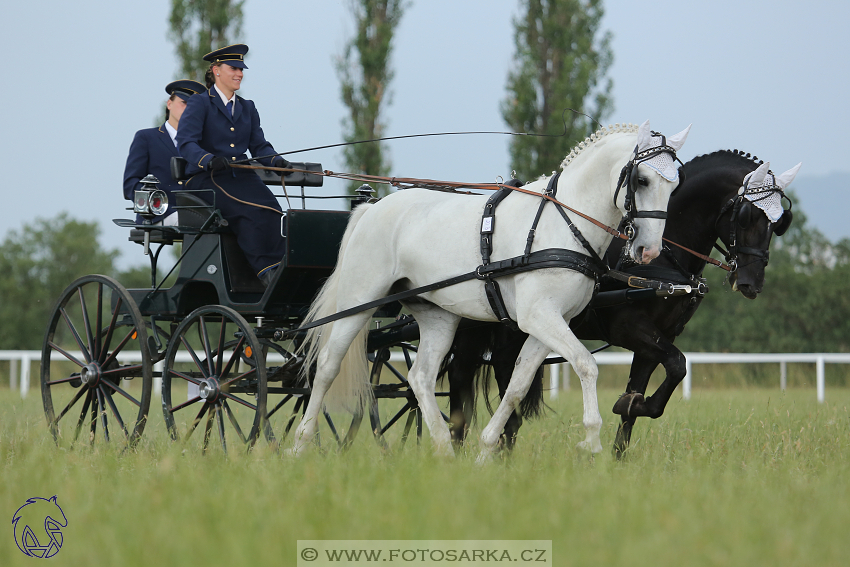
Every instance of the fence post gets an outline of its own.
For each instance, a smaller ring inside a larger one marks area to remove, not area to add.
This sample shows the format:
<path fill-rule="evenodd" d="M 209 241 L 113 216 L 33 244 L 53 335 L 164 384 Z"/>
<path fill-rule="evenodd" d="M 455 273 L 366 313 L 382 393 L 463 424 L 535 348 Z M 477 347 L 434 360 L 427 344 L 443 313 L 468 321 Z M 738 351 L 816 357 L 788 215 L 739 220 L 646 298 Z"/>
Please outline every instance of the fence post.
<path fill-rule="evenodd" d="M 685 377 L 683 381 L 683 400 L 690 400 L 691 396 L 692 364 L 690 360 L 686 358 L 686 373 Z"/>
<path fill-rule="evenodd" d="M 780 385 L 781 391 L 785 391 L 787 388 L 787 363 L 784 361 L 780 361 Z"/>
<path fill-rule="evenodd" d="M 571 363 L 563 363 L 563 391 L 570 391 L 571 367 Z"/>
<path fill-rule="evenodd" d="M 817 398 L 819 403 L 823 403 L 825 400 L 825 379 L 824 356 L 818 356 L 816 362 L 816 368 Z"/>
<path fill-rule="evenodd" d="M 17 360 L 13 358 L 9 360 L 10 366 L 10 390 L 14 390 L 17 389 L 18 380 L 17 373 L 18 372 L 17 365 Z"/>
<path fill-rule="evenodd" d="M 554 400 L 558 398 L 559 391 L 560 385 L 560 370 L 561 364 L 552 364 L 549 366 L 550 374 L 550 399 Z"/>
<path fill-rule="evenodd" d="M 22 354 L 21 359 L 20 388 L 20 394 L 22 399 L 26 399 L 30 384 L 30 357 L 26 354 Z"/>

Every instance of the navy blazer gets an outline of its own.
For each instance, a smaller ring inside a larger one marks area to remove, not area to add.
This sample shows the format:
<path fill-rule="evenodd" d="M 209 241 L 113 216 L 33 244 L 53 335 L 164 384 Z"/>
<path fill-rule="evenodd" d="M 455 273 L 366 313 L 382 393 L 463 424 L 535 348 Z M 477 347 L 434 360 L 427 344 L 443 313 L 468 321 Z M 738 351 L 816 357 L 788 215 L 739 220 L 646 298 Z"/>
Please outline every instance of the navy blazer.
<path fill-rule="evenodd" d="M 266 141 L 260 123 L 260 118 L 253 102 L 237 96 L 234 113 L 231 117 L 216 89 L 211 87 L 207 92 L 190 97 L 181 118 L 177 136 L 177 140 L 180 153 L 187 161 L 186 173 L 191 176 L 202 170 L 213 157 L 222 156 L 231 161 L 246 159 L 246 151 L 250 151 L 253 158 L 276 153 L 272 145 Z M 271 158 L 259 161 L 265 165 L 271 165 Z"/>
<path fill-rule="evenodd" d="M 170 167 L 171 157 L 180 155 L 164 125 L 157 128 L 152 128 L 140 130 L 136 133 L 130 148 L 125 168 L 123 186 L 124 197 L 130 201 L 134 201 L 134 191 L 141 188 L 140 180 L 149 174 L 153 174 L 159 181 L 158 188 L 162 189 L 168 194 L 169 204 L 173 207 L 175 201 L 171 192 L 182 188 L 182 182 L 174 181 L 171 176 Z M 165 215 L 152 219 L 156 222 L 174 212 L 174 208 L 169 208 Z M 141 216 L 136 220 L 141 223 Z"/>

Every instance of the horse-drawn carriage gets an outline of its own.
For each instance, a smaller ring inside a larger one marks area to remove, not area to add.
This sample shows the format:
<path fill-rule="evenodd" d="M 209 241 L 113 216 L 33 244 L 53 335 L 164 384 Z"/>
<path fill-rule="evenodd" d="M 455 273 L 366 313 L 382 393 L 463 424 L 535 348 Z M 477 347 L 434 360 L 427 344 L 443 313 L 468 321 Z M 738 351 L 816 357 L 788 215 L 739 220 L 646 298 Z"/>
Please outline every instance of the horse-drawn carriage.
<path fill-rule="evenodd" d="M 449 418 L 436 405 L 433 379 L 457 332 L 476 325 L 464 319 L 515 321 L 530 335 L 521 338 L 509 367 L 510 384 L 499 381 L 503 402 L 482 435 L 482 459 L 493 452 L 509 418 L 530 387 L 533 375 L 552 350 L 571 362 L 582 380 L 587 438 L 580 446 L 598 453 L 601 422 L 595 390 L 595 363 L 566 324 L 588 305 L 605 308 L 672 293 L 688 301 L 666 355 L 651 359 L 649 373 L 660 362 L 669 370 L 658 415 L 681 377 L 667 365 L 679 362 L 672 341 L 696 308 L 701 271 L 718 236 L 730 249 L 726 259 L 746 255 L 759 290 L 771 235 L 787 228 L 790 214 L 781 222 L 751 213 L 753 199 L 775 198 L 797 171 L 775 177 L 756 161 L 732 151 L 711 162 L 699 179 L 705 194 L 684 196 L 705 226 L 696 256 L 702 264 L 671 259 L 685 278 L 618 274 L 626 283 L 599 293 L 598 273 L 615 273 L 600 259 L 614 235 L 629 241 L 624 254 L 641 263 L 659 254 L 668 198 L 680 179 L 672 161 L 687 135 L 687 130 L 668 140 L 642 126 L 599 131 L 565 158 L 562 173 L 530 184 L 531 189 L 501 184 L 496 195 L 477 197 L 407 192 L 368 206 L 369 189 L 351 200 L 356 213 L 305 210 L 304 188 L 323 185 L 320 164 L 298 164 L 283 179 L 287 187 L 301 187 L 301 209 L 288 208 L 280 224 L 287 255 L 267 287 L 254 276 L 219 211 L 189 190 L 177 193 L 178 227 L 163 227 L 118 220 L 151 256 L 151 287 L 128 290 L 111 278 L 96 275 L 79 278 L 64 291 L 53 310 L 43 346 L 41 385 L 47 422 L 56 442 L 75 442 L 86 428 L 91 442 L 116 436 L 133 445 L 145 428 L 154 391 L 160 392 L 164 418 L 171 436 L 205 451 L 214 437 L 226 451 L 228 441 L 252 446 L 261 435 L 275 445 L 287 436 L 300 412 L 304 416 L 293 436 L 296 453 L 315 437 L 321 412 L 335 442 L 348 447 L 368 413 L 373 434 L 384 445 L 386 430 L 407 415 L 402 444 L 415 422 L 418 435 L 424 419 L 438 452 L 451 452 L 448 430 L 439 429 Z M 350 352 L 367 353 L 369 394 L 350 406 L 353 416 L 341 435 L 321 401 Z M 157 278 L 157 259 L 164 246 L 182 243 L 176 279 Z M 634 424 L 634 409 L 644 406 L 645 381 L 633 378 L 623 420 Z M 378 400 L 399 399 L 386 423 L 381 422 Z M 408 374 L 389 363 L 391 347 L 401 351 Z M 403 212 L 413 210 L 433 223 L 415 227 Z M 495 205 L 504 199 L 501 232 L 494 232 Z M 392 299 L 405 299 L 410 315 L 399 316 L 402 305 Z M 268 185 L 280 184 L 277 176 L 263 175 Z M 624 232 L 613 228 L 624 214 Z M 576 203 L 587 215 L 557 200 Z M 505 282 L 503 298 L 495 279 Z M 373 224 L 355 232 L 356 223 Z M 422 337 L 421 350 L 411 344 Z"/>
<path fill-rule="evenodd" d="M 297 163 L 292 166 L 302 172 L 288 173 L 283 180 L 288 188 L 300 187 L 300 207 L 287 210 L 281 225 L 288 253 L 267 288 L 254 274 L 219 211 L 191 190 L 175 193 L 177 203 L 163 204 L 177 209 L 177 226 L 138 224 L 128 220 L 113 221 L 130 230 L 130 240 L 143 244 L 151 262 L 151 287 L 129 290 L 113 279 L 102 275 L 83 276 L 68 286 L 54 307 L 43 345 L 41 382 L 44 407 L 50 431 L 58 443 L 75 442 L 85 428 L 90 439 L 117 437 L 131 445 L 139 439 L 150 416 L 151 401 L 160 393 L 164 416 L 171 436 L 185 440 L 196 439 L 205 450 L 212 434 L 226 450 L 228 441 L 252 445 L 261 434 L 274 443 L 282 441 L 310 394 L 309 387 L 300 373 L 302 359 L 294 355 L 304 333 L 281 337 L 300 325 L 317 290 L 333 269 L 349 212 L 305 209 L 304 187 L 322 187 L 321 164 Z M 418 414 L 416 400 L 406 384 L 404 374 L 388 363 L 390 346 L 403 352 L 409 366 L 415 347 L 408 342 L 417 338 L 415 321 L 406 316 L 395 322 L 402 305 L 394 303 L 374 314 L 378 324 L 390 317 L 391 324 L 373 329 L 369 338 L 369 355 L 374 368 L 376 398 L 404 398 L 404 405 L 386 426 L 381 424 L 376 404 L 369 408 L 371 427 L 381 443 L 385 429 L 407 414 L 405 439 Z M 156 277 L 159 253 L 176 243 L 183 246 L 172 277 Z M 357 411 L 341 439 L 329 414 L 324 416 L 338 444 L 351 443 L 364 414 Z M 353 206 L 368 200 L 372 191 L 367 187 L 350 200 Z M 261 171 L 260 176 L 267 185 L 282 185 L 279 176 Z M 396 377 L 393 383 L 378 384 L 383 368 Z M 202 422 L 205 434 L 191 435 Z M 149 183 L 146 198 L 156 191 L 154 183 Z M 181 176 L 178 160 L 174 174 Z"/>

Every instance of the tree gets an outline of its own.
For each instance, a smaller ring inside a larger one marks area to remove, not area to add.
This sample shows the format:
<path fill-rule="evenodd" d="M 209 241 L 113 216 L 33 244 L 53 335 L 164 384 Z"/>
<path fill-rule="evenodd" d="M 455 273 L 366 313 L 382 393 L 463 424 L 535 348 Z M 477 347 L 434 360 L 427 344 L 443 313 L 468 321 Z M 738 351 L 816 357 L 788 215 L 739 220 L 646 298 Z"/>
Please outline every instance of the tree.
<path fill-rule="evenodd" d="M 562 131 L 562 113 L 566 124 L 566 134 L 561 137 L 545 137 L 519 136 L 512 139 L 510 148 L 511 166 L 523 180 L 553 171 L 575 144 L 586 137 L 594 128 L 590 120 L 579 114 L 563 110 L 571 108 L 602 120 L 607 116 L 612 105 L 610 94 L 612 83 L 605 75 L 613 59 L 610 47 L 611 33 L 606 32 L 600 36 L 600 23 L 604 12 L 601 0 L 522 0 L 522 15 L 515 20 L 515 68 L 508 74 L 508 95 L 501 105 L 502 117 L 513 131 L 557 135 Z"/>
<path fill-rule="evenodd" d="M 74 280 L 82 275 L 94 273 L 110 275 L 114 273 L 114 261 L 119 254 L 118 250 L 104 250 L 98 245 L 99 228 L 96 222 L 84 222 L 73 220 L 63 213 L 52 219 L 38 219 L 23 227 L 20 232 L 12 231 L 5 237 L 0 251 L 0 349 L 40 349 L 51 309 L 63 290 Z"/>
<path fill-rule="evenodd" d="M 241 10 L 245 0 L 172 0 L 172 11 L 169 19 L 170 27 L 169 37 L 175 42 L 177 53 L 181 61 L 180 78 L 191 79 L 204 83 L 204 75 L 210 64 L 202 60 L 203 56 L 215 49 L 235 43 L 233 38 L 240 37 L 243 15 Z"/>
<path fill-rule="evenodd" d="M 382 104 L 390 102 L 389 85 L 393 75 L 389 62 L 394 34 L 404 12 L 403 0 L 351 0 L 351 9 L 355 19 L 356 32 L 353 38 L 349 40 L 336 64 L 337 72 L 341 82 L 341 97 L 349 112 L 349 116 L 343 120 L 344 138 L 346 142 L 377 139 L 383 136 L 385 124 L 381 117 Z M 345 146 L 344 153 L 347 168 L 350 172 L 374 175 L 386 175 L 390 167 L 383 144 L 376 142 Z M 356 188 L 360 183 L 352 181 L 350 189 Z"/>

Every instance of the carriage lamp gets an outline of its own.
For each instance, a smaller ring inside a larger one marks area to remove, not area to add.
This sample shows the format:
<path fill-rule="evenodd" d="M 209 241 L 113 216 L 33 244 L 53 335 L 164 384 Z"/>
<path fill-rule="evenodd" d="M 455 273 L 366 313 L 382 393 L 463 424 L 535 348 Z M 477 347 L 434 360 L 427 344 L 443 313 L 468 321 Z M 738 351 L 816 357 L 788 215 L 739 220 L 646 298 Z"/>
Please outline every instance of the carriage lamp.
<path fill-rule="evenodd" d="M 168 201 L 167 194 L 162 190 L 156 188 L 160 181 L 154 176 L 149 174 L 141 180 L 142 185 L 142 189 L 136 190 L 134 194 L 134 211 L 146 219 L 150 219 L 156 216 L 164 214 L 168 207 Z"/>

